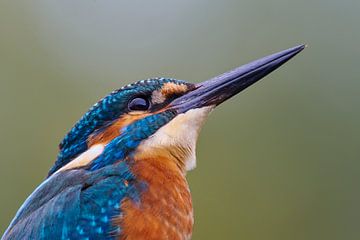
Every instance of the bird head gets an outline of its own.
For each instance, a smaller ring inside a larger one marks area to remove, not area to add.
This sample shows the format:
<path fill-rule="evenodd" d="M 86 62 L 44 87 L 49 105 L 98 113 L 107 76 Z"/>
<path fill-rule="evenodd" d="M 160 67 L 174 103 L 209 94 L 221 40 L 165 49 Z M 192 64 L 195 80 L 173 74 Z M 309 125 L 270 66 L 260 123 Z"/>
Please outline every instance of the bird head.
<path fill-rule="evenodd" d="M 304 49 L 304 44 L 257 60 L 204 82 L 195 84 L 168 78 L 156 78 L 144 80 L 125 86 L 111 93 L 93 106 L 73 127 L 60 144 L 60 151 L 56 162 L 49 172 L 49 176 L 58 171 L 77 168 L 85 168 L 91 170 L 95 170 L 139 154 L 169 154 L 183 172 L 195 168 L 195 148 L 198 135 L 202 125 L 213 108 L 235 95 L 262 78 L 277 68 Z"/>

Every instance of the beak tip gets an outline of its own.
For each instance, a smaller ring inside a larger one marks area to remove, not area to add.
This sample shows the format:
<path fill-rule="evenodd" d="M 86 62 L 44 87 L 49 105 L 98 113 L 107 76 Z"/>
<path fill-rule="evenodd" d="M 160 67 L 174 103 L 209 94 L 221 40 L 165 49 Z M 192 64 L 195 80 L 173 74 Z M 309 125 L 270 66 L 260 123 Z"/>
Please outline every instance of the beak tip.
<path fill-rule="evenodd" d="M 305 44 L 301 44 L 293 48 L 297 53 L 302 51 L 303 50 L 308 47 L 308 44 L 304 43 Z"/>
<path fill-rule="evenodd" d="M 276 53 L 275 53 L 246 64 L 208 80 L 207 81 L 195 84 L 195 89 L 189 93 L 177 99 L 172 103 L 179 112 L 184 112 L 190 109 L 213 105 L 218 105 L 240 92 L 261 79 L 279 67 L 299 53 L 308 46 L 306 44 L 302 44 Z"/>
<path fill-rule="evenodd" d="M 293 54 L 295 55 L 303 50 L 308 47 L 308 44 L 301 44 L 299 45 L 298 45 L 292 48 L 286 50 L 283 52 L 288 52 Z"/>

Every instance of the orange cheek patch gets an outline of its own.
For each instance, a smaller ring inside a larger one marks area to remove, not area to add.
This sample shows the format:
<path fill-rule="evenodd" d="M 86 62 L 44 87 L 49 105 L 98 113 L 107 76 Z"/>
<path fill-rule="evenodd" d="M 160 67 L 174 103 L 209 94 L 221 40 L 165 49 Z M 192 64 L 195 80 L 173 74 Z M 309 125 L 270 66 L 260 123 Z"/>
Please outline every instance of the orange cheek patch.
<path fill-rule="evenodd" d="M 106 128 L 102 131 L 91 135 L 88 140 L 88 148 L 95 144 L 106 144 L 116 137 L 121 134 L 121 129 L 134 122 L 140 119 L 150 115 L 150 113 L 139 111 L 141 112 L 133 112 L 125 115 L 120 118 Z M 188 91 L 189 87 L 184 84 L 177 84 L 169 82 L 164 84 L 159 92 L 160 96 L 165 98 L 172 95 L 177 94 L 182 94 Z M 156 114 L 156 112 L 151 114 Z"/>
<path fill-rule="evenodd" d="M 88 142 L 88 147 L 101 143 L 102 144 L 106 144 L 121 134 L 121 129 L 136 121 L 145 117 L 149 115 L 149 113 L 139 112 L 132 112 L 134 113 L 124 115 L 124 116 L 119 119 L 105 129 L 99 133 L 94 134 L 89 137 Z"/>
<path fill-rule="evenodd" d="M 177 84 L 170 82 L 164 84 L 161 89 L 161 94 L 166 97 L 171 95 L 178 94 L 182 94 L 188 91 L 189 90 L 187 85 L 183 84 Z"/>

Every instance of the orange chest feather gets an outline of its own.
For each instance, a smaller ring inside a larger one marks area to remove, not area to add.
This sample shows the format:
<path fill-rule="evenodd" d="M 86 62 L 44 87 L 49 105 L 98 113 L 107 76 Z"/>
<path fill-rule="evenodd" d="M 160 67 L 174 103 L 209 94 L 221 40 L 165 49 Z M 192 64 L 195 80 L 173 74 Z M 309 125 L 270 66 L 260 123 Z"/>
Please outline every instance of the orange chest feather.
<path fill-rule="evenodd" d="M 167 160 L 157 159 L 148 159 L 137 161 L 133 167 L 133 171 L 138 179 L 147 183 L 147 189 L 142 193 L 140 204 L 137 204 L 132 201 L 127 199 L 122 202 L 122 217 L 114 221 L 121 226 L 122 232 L 120 239 L 132 240 L 139 239 L 146 239 L 150 240 L 155 239 L 160 239 L 183 240 L 191 238 L 193 222 L 193 212 L 190 192 L 185 177 L 176 165 L 168 165 L 163 162 Z"/>

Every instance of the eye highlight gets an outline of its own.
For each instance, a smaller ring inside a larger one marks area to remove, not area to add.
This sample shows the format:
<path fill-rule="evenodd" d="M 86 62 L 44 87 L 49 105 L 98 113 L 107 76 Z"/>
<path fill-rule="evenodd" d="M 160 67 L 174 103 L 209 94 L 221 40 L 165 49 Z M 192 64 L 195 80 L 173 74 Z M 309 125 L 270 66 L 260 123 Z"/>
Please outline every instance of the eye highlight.
<path fill-rule="evenodd" d="M 150 105 L 150 103 L 148 99 L 143 97 L 136 97 L 129 101 L 128 105 L 128 109 L 131 111 L 144 111 L 149 109 Z"/>

